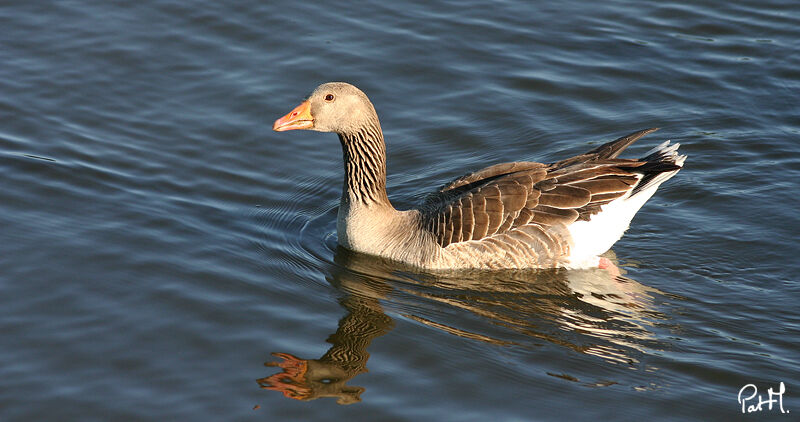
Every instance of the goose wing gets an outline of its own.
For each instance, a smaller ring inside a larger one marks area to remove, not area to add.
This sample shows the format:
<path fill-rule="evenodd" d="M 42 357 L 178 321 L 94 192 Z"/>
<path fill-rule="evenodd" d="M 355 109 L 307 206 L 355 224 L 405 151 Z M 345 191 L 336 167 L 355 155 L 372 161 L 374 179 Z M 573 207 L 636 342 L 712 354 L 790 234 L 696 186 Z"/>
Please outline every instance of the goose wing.
<path fill-rule="evenodd" d="M 550 250 L 563 249 L 558 237 L 551 234 L 556 226 L 565 227 L 580 219 L 589 220 L 602 206 L 632 191 L 642 177 L 641 167 L 650 165 L 648 161 L 616 158 L 621 151 L 638 139 L 657 129 L 645 129 L 602 145 L 584 154 L 548 165 L 534 162 L 515 162 L 498 164 L 461 177 L 447 184 L 426 199 L 421 208 L 423 228 L 431 233 L 442 248 L 455 243 L 482 240 L 505 234 L 539 240 Z"/>

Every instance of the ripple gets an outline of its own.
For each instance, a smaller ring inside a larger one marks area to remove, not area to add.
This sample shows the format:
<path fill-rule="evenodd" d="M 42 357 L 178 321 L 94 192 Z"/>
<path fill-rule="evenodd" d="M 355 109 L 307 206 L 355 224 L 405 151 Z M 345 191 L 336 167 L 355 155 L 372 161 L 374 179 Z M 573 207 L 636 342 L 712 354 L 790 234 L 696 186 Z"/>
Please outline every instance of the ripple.
<path fill-rule="evenodd" d="M 797 385 L 797 226 L 795 187 L 800 165 L 797 155 L 798 28 L 794 1 L 715 3 L 459 2 L 338 3 L 335 8 L 287 1 L 198 4 L 157 0 L 137 4 L 12 2 L 0 9 L 0 92 L 0 171 L 4 175 L 0 196 L 0 316 L 4 417 L 9 420 L 82 419 L 247 419 L 260 412 L 268 419 L 323 420 L 619 419 L 668 414 L 679 420 L 727 420 L 738 410 L 731 398 L 740 386 L 754 381 L 762 391 L 779 381 Z M 682 172 L 659 190 L 614 249 L 627 274 L 617 279 L 592 271 L 431 274 L 343 251 L 337 246 L 335 223 L 341 184 L 341 150 L 334 135 L 309 132 L 276 134 L 268 126 L 320 82 L 346 79 L 365 89 L 378 110 L 387 138 L 390 198 L 399 208 L 411 207 L 445 181 L 493 163 L 519 160 L 554 161 L 644 126 L 663 129 L 630 148 L 634 158 L 665 138 L 680 142 L 689 157 Z M 258 382 L 304 361 L 309 365 L 306 379 L 286 377 L 321 399 L 306 404 L 260 388 Z M 263 368 L 272 351 L 282 353 L 284 366 Z M 341 407 L 324 394 L 361 402 Z M 797 406 L 789 392 L 786 407 Z"/>

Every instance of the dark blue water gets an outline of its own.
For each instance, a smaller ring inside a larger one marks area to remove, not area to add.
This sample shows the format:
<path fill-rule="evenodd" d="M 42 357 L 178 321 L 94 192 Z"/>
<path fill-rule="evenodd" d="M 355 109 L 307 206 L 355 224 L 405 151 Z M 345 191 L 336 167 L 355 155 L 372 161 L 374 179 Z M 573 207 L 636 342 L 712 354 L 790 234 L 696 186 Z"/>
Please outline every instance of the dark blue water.
<path fill-rule="evenodd" d="M 4 3 L 0 14 L 0 420 L 383 420 L 792 420 L 800 410 L 800 216 L 800 9 L 794 1 L 696 2 L 382 2 L 182 2 L 168 0 L 131 3 L 77 1 Z M 685 169 L 661 188 L 612 251 L 626 275 L 618 280 L 601 270 L 426 275 L 336 248 L 335 217 L 341 185 L 341 150 L 334 135 L 309 132 L 275 134 L 269 127 L 321 82 L 345 80 L 363 88 L 377 108 L 388 141 L 389 196 L 397 207 L 410 207 L 446 180 L 500 161 L 561 159 L 641 128 L 662 127 L 630 149 L 634 158 L 666 138 L 679 142 L 688 158 Z M 784 382 L 783 405 L 744 416 L 736 394 L 751 383 L 765 399 Z"/>

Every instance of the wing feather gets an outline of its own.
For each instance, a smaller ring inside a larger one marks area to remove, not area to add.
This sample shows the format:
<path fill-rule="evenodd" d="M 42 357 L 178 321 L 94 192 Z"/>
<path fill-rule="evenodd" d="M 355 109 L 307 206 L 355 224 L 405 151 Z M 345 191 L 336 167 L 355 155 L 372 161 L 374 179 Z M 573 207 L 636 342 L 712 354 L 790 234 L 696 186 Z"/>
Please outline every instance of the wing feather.
<path fill-rule="evenodd" d="M 568 185 L 556 185 L 556 186 L 540 195 L 539 204 L 555 208 L 566 209 L 576 209 L 588 204 L 592 196 L 589 190 L 579 187 Z"/>
<path fill-rule="evenodd" d="M 455 179 L 427 198 L 421 208 L 422 224 L 434 237 L 440 246 L 482 240 L 486 242 L 469 242 L 469 246 L 488 251 L 506 244 L 519 252 L 531 253 L 530 245 L 543 256 L 558 257 L 568 246 L 561 243 L 563 239 L 558 233 L 578 219 L 588 220 L 599 211 L 601 206 L 630 193 L 641 181 L 644 173 L 663 170 L 655 161 L 616 158 L 620 152 L 636 140 L 656 129 L 646 129 L 602 145 L 584 154 L 551 164 L 528 162 L 500 163 Z M 527 249 L 519 247 L 524 243 L 529 245 Z"/>

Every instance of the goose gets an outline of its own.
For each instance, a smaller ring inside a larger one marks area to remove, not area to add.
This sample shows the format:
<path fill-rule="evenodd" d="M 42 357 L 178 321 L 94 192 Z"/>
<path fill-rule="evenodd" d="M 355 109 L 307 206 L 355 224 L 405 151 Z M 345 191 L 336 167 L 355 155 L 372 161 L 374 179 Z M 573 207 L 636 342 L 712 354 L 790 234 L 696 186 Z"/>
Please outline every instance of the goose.
<path fill-rule="evenodd" d="M 496 164 L 455 179 L 428 195 L 416 209 L 398 210 L 391 205 L 386 188 L 386 149 L 382 129 L 373 104 L 359 88 L 345 82 L 329 82 L 319 86 L 294 109 L 274 122 L 274 131 L 307 130 L 337 133 L 343 150 L 344 180 L 337 219 L 338 244 L 350 250 L 381 257 L 426 270 L 579 268 L 604 267 L 611 263 L 600 256 L 622 237 L 634 215 L 662 184 L 680 170 L 686 157 L 677 153 L 679 144 L 666 141 L 639 159 L 622 159 L 617 156 L 629 145 L 658 128 L 644 129 L 599 146 L 585 153 L 550 164 L 522 161 Z"/>

